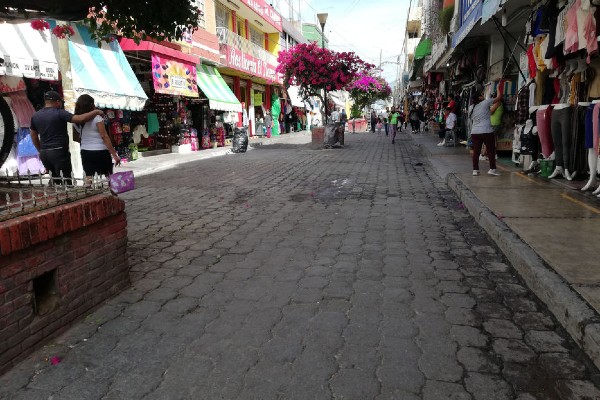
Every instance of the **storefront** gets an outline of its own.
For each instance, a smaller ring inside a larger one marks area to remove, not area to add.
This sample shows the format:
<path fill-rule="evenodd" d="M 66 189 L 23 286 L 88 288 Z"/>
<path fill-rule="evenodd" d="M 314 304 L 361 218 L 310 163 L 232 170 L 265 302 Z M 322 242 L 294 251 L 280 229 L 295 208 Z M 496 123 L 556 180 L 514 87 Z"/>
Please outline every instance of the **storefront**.
<path fill-rule="evenodd" d="M 211 117 L 209 107 L 209 99 L 201 94 L 198 88 L 199 82 L 197 66 L 199 62 L 199 57 L 180 52 L 176 49 L 177 45 L 165 43 L 161 44 L 142 40 L 138 45 L 131 39 L 121 39 L 120 43 L 140 82 L 149 99 L 144 112 L 135 114 L 138 126 L 134 127 L 133 140 L 142 157 L 171 151 L 178 152 L 187 152 L 212 147 L 212 143 L 209 142 L 203 144 L 201 139 L 203 135 L 208 137 Z M 221 147 L 225 144 L 223 137 L 218 143 Z M 218 142 L 213 137 L 213 144 Z"/>
<path fill-rule="evenodd" d="M 239 124 L 239 115 L 242 115 L 242 125 L 249 125 L 244 122 L 242 105 L 215 67 L 207 65 L 199 65 L 197 69 L 198 75 L 198 85 L 201 91 L 208 100 L 209 118 L 210 124 L 215 126 L 217 138 L 221 138 L 232 137 L 234 128 Z M 204 143 L 207 135 L 203 135 Z"/>
<path fill-rule="evenodd" d="M 61 90 L 58 65 L 52 45 L 49 31 L 41 32 L 34 30 L 28 22 L 21 24 L 0 24 L 0 57 L 3 61 L 0 65 L 0 111 L 2 115 L 0 130 L 0 175 L 13 175 L 18 171 L 20 175 L 45 173 L 44 168 L 39 159 L 39 155 L 32 143 L 29 131 L 31 117 L 36 110 L 44 106 L 43 93 L 49 90 Z"/>

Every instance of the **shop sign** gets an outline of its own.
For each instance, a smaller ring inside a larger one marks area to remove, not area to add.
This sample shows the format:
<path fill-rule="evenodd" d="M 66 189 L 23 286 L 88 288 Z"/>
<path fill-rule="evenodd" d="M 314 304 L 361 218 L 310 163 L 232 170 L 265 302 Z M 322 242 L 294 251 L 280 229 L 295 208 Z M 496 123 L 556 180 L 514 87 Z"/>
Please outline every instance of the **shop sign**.
<path fill-rule="evenodd" d="M 40 61 L 42 62 L 31 59 L 27 59 L 11 57 L 6 55 L 3 62 L 0 62 L 0 75 L 4 75 L 29 78 L 33 79 L 52 80 L 58 80 L 58 64 Z"/>
<path fill-rule="evenodd" d="M 263 99 L 262 92 L 255 92 L 254 95 L 254 106 L 261 106 L 263 103 Z"/>
<path fill-rule="evenodd" d="M 241 2 L 245 4 L 259 15 L 266 21 L 280 32 L 282 32 L 282 18 L 272 6 L 268 5 L 265 0 L 241 0 Z"/>
<path fill-rule="evenodd" d="M 226 66 L 266 79 L 270 81 L 274 81 L 278 83 L 282 82 L 280 75 L 275 71 L 277 67 L 247 54 L 236 48 L 226 45 L 222 45 L 222 52 L 224 49 L 226 56 Z"/>
<path fill-rule="evenodd" d="M 199 97 L 197 82 L 196 66 L 180 61 L 178 61 L 152 53 L 152 71 L 154 87 L 155 92 L 165 94 L 186 96 L 189 97 Z"/>
<path fill-rule="evenodd" d="M 461 4 L 464 3 L 475 3 L 468 6 L 472 6 L 467 17 L 462 24 L 456 33 L 452 36 L 452 47 L 454 48 L 465 38 L 481 17 L 482 5 L 481 0 L 461 0 Z"/>

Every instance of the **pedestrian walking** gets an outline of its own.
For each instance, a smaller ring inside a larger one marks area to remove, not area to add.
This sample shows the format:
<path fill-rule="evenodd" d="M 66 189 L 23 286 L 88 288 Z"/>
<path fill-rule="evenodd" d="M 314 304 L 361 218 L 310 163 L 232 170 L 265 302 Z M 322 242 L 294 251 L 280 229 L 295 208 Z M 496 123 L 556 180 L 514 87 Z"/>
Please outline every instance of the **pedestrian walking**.
<path fill-rule="evenodd" d="M 377 115 L 374 109 L 373 111 L 372 109 L 370 118 L 371 130 L 372 133 L 375 133 L 376 126 L 377 120 Z"/>
<path fill-rule="evenodd" d="M 61 185 L 62 181 L 59 177 L 62 172 L 63 178 L 72 178 L 72 172 L 71 155 L 69 149 L 69 138 L 67 128 L 67 123 L 70 122 L 74 124 L 83 124 L 93 119 L 94 117 L 103 115 L 102 111 L 97 109 L 79 115 L 75 115 L 63 109 L 63 101 L 59 93 L 55 91 L 49 91 L 44 94 L 45 106 L 32 116 L 30 130 L 32 141 L 40 154 L 40 159 L 47 171 L 52 173 L 54 183 Z M 69 185 L 73 183 L 71 179 L 65 179 L 64 182 Z"/>
<path fill-rule="evenodd" d="M 381 134 L 382 133 L 383 125 L 382 118 L 380 117 L 377 118 L 376 128 L 377 134 Z"/>
<path fill-rule="evenodd" d="M 268 110 L 265 111 L 264 121 L 264 125 L 266 128 L 266 136 L 267 138 L 271 138 L 271 131 L 273 123 L 273 120 Z"/>
<path fill-rule="evenodd" d="M 416 105 L 414 102 L 409 111 L 409 121 L 411 125 L 411 133 L 417 133 L 419 128 L 419 118 Z"/>
<path fill-rule="evenodd" d="M 383 123 L 385 127 L 385 135 L 388 136 L 389 132 L 389 118 L 390 108 L 386 106 L 386 110 L 382 113 L 383 120 L 382 124 Z"/>
<path fill-rule="evenodd" d="M 469 110 L 469 117 L 472 122 L 471 133 L 471 137 L 473 148 L 472 163 L 474 176 L 480 175 L 479 166 L 479 158 L 484 142 L 489 154 L 494 155 L 496 151 L 495 148 L 495 140 L 494 129 L 491 123 L 491 112 L 493 106 L 501 101 L 503 96 L 503 81 L 501 80 L 498 85 L 498 92 L 496 97 L 492 99 L 484 99 L 482 88 L 475 88 L 472 93 L 471 98 L 472 105 Z M 500 175 L 496 169 L 496 160 L 494 156 L 489 157 L 490 168 L 487 174 L 494 175 Z"/>
<path fill-rule="evenodd" d="M 392 137 L 392 144 L 395 144 L 395 139 L 397 132 L 397 127 L 398 119 L 400 114 L 399 113 L 394 106 L 391 109 L 389 117 L 390 128 Z"/>
<path fill-rule="evenodd" d="M 104 120 L 101 116 L 97 115 L 92 119 L 83 124 L 74 124 L 74 140 L 79 142 L 81 146 L 80 154 L 81 152 L 82 164 L 86 178 L 86 184 L 91 184 L 91 179 L 95 174 L 107 176 L 113 174 L 113 159 L 115 165 L 119 165 L 121 160 L 112 144 L 105 127 Z M 75 111 L 74 115 L 81 115 L 96 110 L 94 98 L 86 94 L 82 94 L 78 99 L 75 106 Z"/>

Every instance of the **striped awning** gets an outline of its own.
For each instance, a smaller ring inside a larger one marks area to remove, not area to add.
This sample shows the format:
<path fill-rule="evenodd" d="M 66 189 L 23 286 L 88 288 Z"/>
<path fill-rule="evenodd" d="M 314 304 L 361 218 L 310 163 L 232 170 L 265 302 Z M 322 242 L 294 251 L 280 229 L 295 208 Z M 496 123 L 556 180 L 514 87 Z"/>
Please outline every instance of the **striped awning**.
<path fill-rule="evenodd" d="M 223 79 L 218 71 L 214 67 L 206 65 L 199 65 L 197 68 L 197 81 L 200 89 L 209 100 L 209 108 L 216 110 L 242 112 L 242 107 L 240 102 Z"/>
<path fill-rule="evenodd" d="M 51 32 L 47 30 L 41 32 L 33 29 L 29 23 L 13 24 L 0 22 L 0 58 L 4 60 L 0 65 L 0 75 L 38 79 L 51 80 L 58 80 L 59 72 L 58 65 L 51 41 Z"/>
<path fill-rule="evenodd" d="M 69 50 L 74 93 L 76 98 L 83 94 L 87 94 L 93 97 L 98 107 L 139 111 L 143 109 L 145 104 L 148 99 L 117 41 L 108 43 L 102 42 L 100 47 L 91 37 L 87 28 L 81 25 L 72 25 L 76 33 L 69 39 Z"/>

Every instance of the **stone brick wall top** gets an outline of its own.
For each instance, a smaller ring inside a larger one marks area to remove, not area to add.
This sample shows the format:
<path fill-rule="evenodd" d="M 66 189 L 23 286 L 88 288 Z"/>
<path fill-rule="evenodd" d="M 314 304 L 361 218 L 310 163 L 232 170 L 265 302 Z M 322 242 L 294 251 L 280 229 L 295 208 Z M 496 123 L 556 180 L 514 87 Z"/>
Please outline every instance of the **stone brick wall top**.
<path fill-rule="evenodd" d="M 12 219 L 0 225 L 0 256 L 5 256 L 34 245 L 93 224 L 101 220 L 124 211 L 124 202 L 117 197 L 109 194 L 101 194 L 80 200 Z"/>

